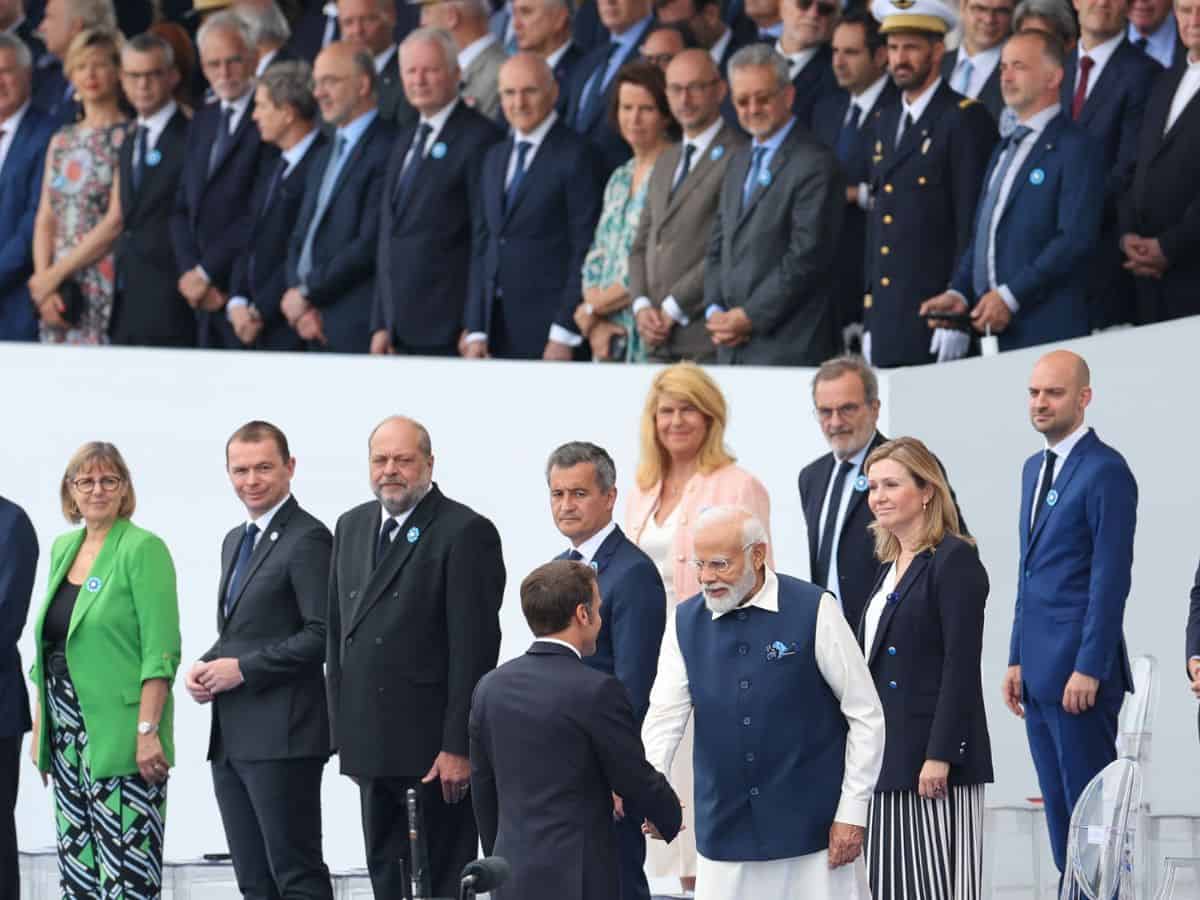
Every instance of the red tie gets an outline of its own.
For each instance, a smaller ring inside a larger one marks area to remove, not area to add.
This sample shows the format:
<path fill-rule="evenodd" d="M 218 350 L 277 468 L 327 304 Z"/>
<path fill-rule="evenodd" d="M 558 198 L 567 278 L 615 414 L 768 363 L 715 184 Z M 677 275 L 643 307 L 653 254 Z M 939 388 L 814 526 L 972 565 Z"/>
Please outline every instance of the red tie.
<path fill-rule="evenodd" d="M 1090 56 L 1083 55 L 1079 61 L 1080 74 L 1072 105 L 1072 120 L 1078 120 L 1085 102 L 1090 72 L 1094 64 L 1094 60 Z"/>

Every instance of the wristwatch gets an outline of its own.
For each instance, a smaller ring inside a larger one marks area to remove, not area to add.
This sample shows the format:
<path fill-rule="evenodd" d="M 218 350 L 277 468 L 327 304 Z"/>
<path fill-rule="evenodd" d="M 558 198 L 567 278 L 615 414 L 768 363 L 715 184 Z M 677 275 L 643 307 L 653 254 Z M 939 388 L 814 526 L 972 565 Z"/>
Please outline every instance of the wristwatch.
<path fill-rule="evenodd" d="M 147 721 L 140 721 L 137 726 L 137 731 L 139 735 L 145 736 L 158 733 L 159 728 L 158 724 Z"/>

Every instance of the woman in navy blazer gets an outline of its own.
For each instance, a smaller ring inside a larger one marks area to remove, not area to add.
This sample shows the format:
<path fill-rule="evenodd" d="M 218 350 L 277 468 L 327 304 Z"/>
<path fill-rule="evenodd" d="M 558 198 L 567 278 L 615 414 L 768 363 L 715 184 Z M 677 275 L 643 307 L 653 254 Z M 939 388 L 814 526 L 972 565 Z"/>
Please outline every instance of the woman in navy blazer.
<path fill-rule="evenodd" d="M 929 896 L 974 900 L 982 896 L 983 785 L 994 780 L 980 674 L 984 609 L 990 584 L 972 539 L 960 533 L 956 507 L 938 461 L 920 441 L 905 436 L 878 446 L 864 462 L 877 556 L 884 565 L 857 630 L 884 709 L 887 733 L 883 762 L 868 820 L 866 861 L 874 898 Z"/>

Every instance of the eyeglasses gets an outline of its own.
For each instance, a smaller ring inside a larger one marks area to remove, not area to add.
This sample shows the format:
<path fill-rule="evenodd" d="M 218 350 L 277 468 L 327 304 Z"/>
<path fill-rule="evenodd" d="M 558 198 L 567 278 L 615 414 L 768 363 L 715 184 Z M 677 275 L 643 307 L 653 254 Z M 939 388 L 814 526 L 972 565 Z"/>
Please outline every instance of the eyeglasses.
<path fill-rule="evenodd" d="M 114 476 L 103 476 L 98 479 L 86 477 L 76 479 L 71 482 L 75 489 L 81 493 L 90 494 L 99 486 L 106 492 L 111 492 L 116 490 L 122 483 L 124 479 Z"/>
<path fill-rule="evenodd" d="M 694 558 L 690 561 L 690 565 L 694 568 L 698 575 L 702 575 L 705 569 L 710 569 L 716 576 L 721 576 L 727 573 L 733 564 L 731 559 L 718 557 L 710 560 L 706 560 Z M 748 543 L 741 548 L 743 551 L 755 545 L 754 543 Z"/>
<path fill-rule="evenodd" d="M 685 95 L 698 95 L 710 89 L 719 83 L 719 79 L 712 79 L 712 80 L 701 82 L 691 82 L 687 84 L 667 84 L 666 88 L 666 92 L 669 97 L 675 98 L 679 98 Z"/>
<path fill-rule="evenodd" d="M 835 407 L 818 407 L 813 410 L 814 414 L 821 422 L 826 422 L 832 419 L 835 414 L 842 420 L 847 420 L 853 418 L 862 410 L 864 405 L 860 403 L 850 403 Z"/>
<path fill-rule="evenodd" d="M 733 102 L 735 107 L 739 109 L 744 109 L 752 107 L 764 107 L 769 105 L 783 90 L 778 88 L 775 90 L 759 94 L 743 95 L 735 96 Z"/>

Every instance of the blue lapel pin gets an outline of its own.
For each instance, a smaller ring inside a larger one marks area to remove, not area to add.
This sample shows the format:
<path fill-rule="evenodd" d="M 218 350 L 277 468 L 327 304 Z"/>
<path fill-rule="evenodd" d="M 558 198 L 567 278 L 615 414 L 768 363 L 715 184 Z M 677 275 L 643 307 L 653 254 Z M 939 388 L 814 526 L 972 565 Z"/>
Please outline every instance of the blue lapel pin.
<path fill-rule="evenodd" d="M 1052 488 L 1047 494 L 1045 501 L 1048 507 L 1052 507 L 1056 505 L 1059 499 L 1059 495 L 1057 491 Z"/>
<path fill-rule="evenodd" d="M 99 591 L 103 583 L 100 578 L 94 576 L 87 579 L 85 586 L 88 591 L 92 593 L 95 593 Z"/>
<path fill-rule="evenodd" d="M 763 171 L 758 174 L 757 180 L 760 185 L 765 188 L 771 183 L 772 178 L 769 171 Z"/>
<path fill-rule="evenodd" d="M 598 563 L 594 560 L 592 560 L 589 564 L 593 571 L 597 571 L 598 573 Z"/>
<path fill-rule="evenodd" d="M 855 491 L 860 492 L 865 492 L 868 488 L 868 479 L 864 474 L 860 474 L 855 480 L 853 486 Z"/>
<path fill-rule="evenodd" d="M 406 536 L 407 541 L 411 544 L 416 543 L 420 535 L 420 529 L 414 525 L 407 531 Z"/>
<path fill-rule="evenodd" d="M 432 147 L 430 154 L 434 159 L 441 159 L 445 157 L 447 150 L 445 143 L 438 141 Z"/>
<path fill-rule="evenodd" d="M 1040 185 L 1045 181 L 1045 171 L 1041 168 L 1036 168 L 1030 172 L 1029 178 L 1029 182 L 1035 186 Z"/>
<path fill-rule="evenodd" d="M 717 145 L 710 151 L 710 159 L 714 162 L 718 161 L 723 157 L 725 150 L 723 146 Z"/>
<path fill-rule="evenodd" d="M 155 167 L 161 162 L 162 156 L 160 151 L 156 148 L 147 151 L 145 162 L 148 167 Z"/>
<path fill-rule="evenodd" d="M 894 591 L 887 594 L 886 600 L 888 604 L 895 604 L 899 599 L 899 594 Z"/>

